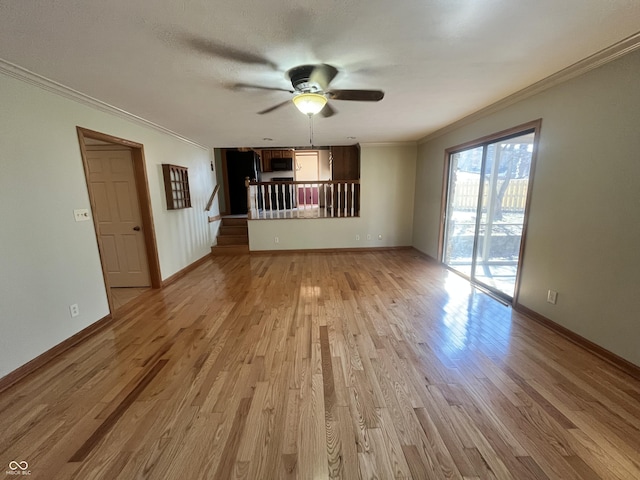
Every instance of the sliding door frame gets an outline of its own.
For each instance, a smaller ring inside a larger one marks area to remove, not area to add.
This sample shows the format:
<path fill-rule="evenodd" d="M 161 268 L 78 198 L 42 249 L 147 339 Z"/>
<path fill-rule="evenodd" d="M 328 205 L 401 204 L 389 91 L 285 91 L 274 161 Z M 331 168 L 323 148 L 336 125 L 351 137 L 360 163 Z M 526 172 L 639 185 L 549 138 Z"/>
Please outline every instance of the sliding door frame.
<path fill-rule="evenodd" d="M 513 297 L 511 302 L 512 306 L 519 306 L 518 300 L 521 272 L 521 268 L 524 257 L 527 234 L 530 206 L 533 189 L 533 183 L 542 123 L 541 118 L 517 126 L 445 149 L 442 189 L 438 250 L 438 260 L 444 264 L 444 256 L 446 229 L 446 219 L 449 189 L 449 179 L 451 171 L 451 158 L 453 154 L 476 147 L 485 146 L 491 143 L 529 131 L 533 131 L 534 136 L 529 177 L 521 238 Z M 482 173 L 484 173 L 484 157 L 487 153 L 483 151 L 483 160 Z M 477 237 L 474 241 L 474 256 L 476 248 Z M 475 284 L 471 276 L 470 281 Z M 446 267 L 452 270 L 449 266 Z"/>

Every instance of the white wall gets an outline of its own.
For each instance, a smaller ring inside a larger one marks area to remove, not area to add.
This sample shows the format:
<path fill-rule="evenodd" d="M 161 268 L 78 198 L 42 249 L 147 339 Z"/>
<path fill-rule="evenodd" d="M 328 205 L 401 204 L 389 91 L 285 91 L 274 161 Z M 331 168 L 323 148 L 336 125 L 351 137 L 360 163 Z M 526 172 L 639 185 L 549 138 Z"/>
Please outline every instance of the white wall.
<path fill-rule="evenodd" d="M 166 278 L 208 253 L 211 245 L 211 230 L 204 208 L 215 183 L 210 167 L 211 152 L 151 128 L 99 110 L 0 73 L 0 378 L 108 314 L 107 298 L 102 276 L 94 227 L 91 221 L 75 223 L 73 209 L 90 207 L 76 130 L 80 126 L 144 144 L 162 277 Z M 166 211 L 161 168 L 162 162 L 188 166 L 194 208 L 188 210 Z M 68 306 L 75 303 L 79 304 L 80 316 L 71 319 Z"/>
<path fill-rule="evenodd" d="M 445 148 L 453 146 L 539 118 L 543 118 L 537 166 L 534 178 L 528 236 L 523 264 L 519 303 L 640 366 L 640 87 L 640 50 L 622 58 L 543 92 L 419 146 L 418 155 L 414 223 L 414 246 L 433 257 L 437 256 L 438 235 Z M 559 291 L 557 306 L 545 303 L 548 288 Z"/>
<path fill-rule="evenodd" d="M 363 144 L 361 148 L 361 208 L 360 217 L 350 218 L 260 220 L 249 220 L 250 251 L 345 248 L 362 248 L 400 246 L 410 246 L 412 241 L 413 203 L 416 154 L 416 146 L 403 144 L 380 146 Z M 274 239 L 277 235 L 279 243 L 275 244 Z M 371 234 L 371 240 L 367 240 L 367 234 Z M 356 235 L 360 235 L 360 241 L 356 240 Z"/>

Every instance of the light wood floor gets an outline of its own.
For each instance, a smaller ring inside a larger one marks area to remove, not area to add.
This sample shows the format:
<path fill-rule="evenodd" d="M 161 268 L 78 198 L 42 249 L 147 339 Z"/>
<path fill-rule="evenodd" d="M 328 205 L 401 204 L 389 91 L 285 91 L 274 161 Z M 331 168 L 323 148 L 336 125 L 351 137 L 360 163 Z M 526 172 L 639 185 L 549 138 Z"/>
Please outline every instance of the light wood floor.
<path fill-rule="evenodd" d="M 408 250 L 370 253 L 251 255 L 215 258 L 163 290 L 148 291 L 122 309 L 119 321 L 0 395 L 0 463 L 27 461 L 33 479 L 318 479 L 333 478 L 356 479 L 640 479 L 640 383 L 550 331 L 484 295 L 440 267 Z"/>
<path fill-rule="evenodd" d="M 111 292 L 114 308 L 116 311 L 145 292 L 151 288 L 149 287 L 112 287 Z"/>

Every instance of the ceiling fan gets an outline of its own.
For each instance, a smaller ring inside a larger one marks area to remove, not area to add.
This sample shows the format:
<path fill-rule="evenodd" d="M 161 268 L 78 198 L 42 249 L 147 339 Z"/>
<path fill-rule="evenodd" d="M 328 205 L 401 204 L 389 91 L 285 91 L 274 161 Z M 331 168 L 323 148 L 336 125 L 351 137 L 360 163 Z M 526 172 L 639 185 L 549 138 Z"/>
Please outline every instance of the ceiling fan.
<path fill-rule="evenodd" d="M 234 88 L 255 88 L 265 90 L 285 91 L 294 94 L 293 103 L 301 112 L 310 116 L 319 113 L 326 118 L 334 115 L 337 111 L 326 101 L 331 100 L 360 101 L 376 102 L 383 99 L 385 93 L 380 90 L 347 90 L 330 89 L 330 84 L 339 72 L 336 68 L 327 64 L 318 64 L 316 65 L 303 65 L 295 67 L 287 71 L 286 75 L 290 79 L 293 89 L 288 89 L 240 83 L 234 85 Z M 288 104 L 290 100 L 282 102 L 257 113 L 262 114 L 269 113 Z"/>
<path fill-rule="evenodd" d="M 293 102 L 300 111 L 311 116 L 319 113 L 325 117 L 329 117 L 338 112 L 329 104 L 327 100 L 359 101 L 376 102 L 382 100 L 384 96 L 384 92 L 380 90 L 347 90 L 330 89 L 330 84 L 338 73 L 338 69 L 331 65 L 325 64 L 307 64 L 292 68 L 286 72 L 293 89 L 289 89 L 242 83 L 233 84 L 233 89 L 256 89 L 276 91 L 284 91 L 294 94 Z M 226 45 L 213 40 L 184 33 L 172 33 L 171 37 L 175 36 L 183 44 L 189 48 L 199 52 L 246 64 L 265 66 L 277 71 L 277 65 L 267 58 Z M 269 113 L 289 103 L 290 99 L 256 113 L 261 114 Z"/>

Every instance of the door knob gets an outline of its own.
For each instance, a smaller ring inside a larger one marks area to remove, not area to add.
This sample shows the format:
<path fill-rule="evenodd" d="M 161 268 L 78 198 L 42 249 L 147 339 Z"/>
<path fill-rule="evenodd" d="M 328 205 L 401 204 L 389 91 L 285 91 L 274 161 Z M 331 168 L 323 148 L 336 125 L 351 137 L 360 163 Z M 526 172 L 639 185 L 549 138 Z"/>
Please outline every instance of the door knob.
<path fill-rule="evenodd" d="M 140 226 L 136 226 L 134 227 L 133 228 L 134 231 L 139 231 L 141 230 Z"/>

